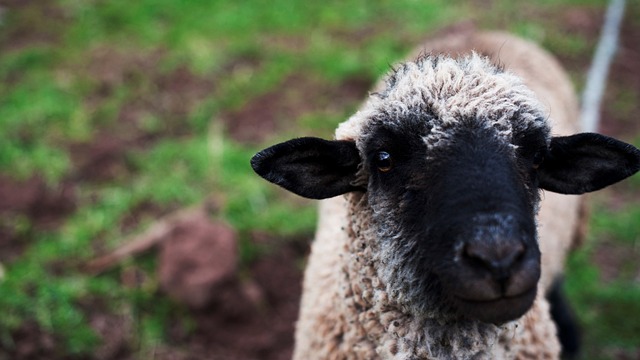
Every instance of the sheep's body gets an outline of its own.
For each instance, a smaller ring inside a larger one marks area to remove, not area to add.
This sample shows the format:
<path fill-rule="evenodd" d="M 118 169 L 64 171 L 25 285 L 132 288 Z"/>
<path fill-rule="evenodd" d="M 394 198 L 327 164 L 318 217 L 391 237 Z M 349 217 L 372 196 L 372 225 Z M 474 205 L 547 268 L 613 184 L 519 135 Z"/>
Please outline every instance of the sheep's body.
<path fill-rule="evenodd" d="M 385 308 L 384 303 L 371 304 L 371 296 L 385 297 L 385 290 L 371 267 L 363 264 L 376 249 L 369 247 L 362 248 L 360 242 L 351 242 L 342 227 L 347 228 L 348 208 L 352 206 L 338 197 L 321 202 L 319 227 L 305 275 L 300 315 L 297 327 L 294 359 L 366 359 L 387 358 L 410 359 L 472 358 L 487 359 L 522 358 L 551 359 L 559 357 L 560 348 L 549 312 L 549 305 L 543 297 L 539 296 L 531 310 L 520 320 L 501 326 L 471 321 L 452 325 L 439 323 L 438 317 L 417 322 L 393 308 Z"/>
<path fill-rule="evenodd" d="M 388 288 L 377 272 L 375 262 L 381 261 L 379 248 L 370 229 L 371 214 L 367 210 L 367 198 L 361 193 L 356 192 L 322 201 L 317 232 L 305 274 L 302 302 L 296 333 L 295 359 L 363 359 L 386 358 L 410 359 L 451 358 L 558 358 L 560 350 L 555 327 L 549 315 L 549 306 L 543 295 L 556 276 L 561 273 L 565 256 L 576 236 L 580 223 L 581 199 L 577 196 L 567 196 L 548 192 L 544 193 L 538 218 L 542 271 L 538 294 L 533 306 L 522 318 L 499 326 L 472 320 L 448 323 L 436 312 L 419 319 L 389 301 Z M 575 133 L 578 129 L 577 118 L 577 103 L 570 81 L 553 58 L 533 44 L 499 32 L 452 36 L 426 44 L 420 51 L 433 53 L 468 54 L 472 50 L 490 57 L 521 78 L 529 89 L 533 90 L 545 109 L 554 135 Z M 368 117 L 357 114 L 340 126 L 336 134 L 337 140 L 356 140 Z M 378 90 L 384 91 L 383 84 Z"/>

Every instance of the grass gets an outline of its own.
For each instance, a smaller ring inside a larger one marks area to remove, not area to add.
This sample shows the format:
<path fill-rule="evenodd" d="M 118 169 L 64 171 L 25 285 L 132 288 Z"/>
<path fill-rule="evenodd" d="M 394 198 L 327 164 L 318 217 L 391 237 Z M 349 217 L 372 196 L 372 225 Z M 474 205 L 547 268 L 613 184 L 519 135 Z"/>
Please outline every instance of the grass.
<path fill-rule="evenodd" d="M 433 30 L 464 18 L 474 18 L 482 26 L 501 27 L 542 43 L 565 59 L 590 58 L 592 43 L 582 35 L 563 32 L 558 18 L 549 15 L 576 1 L 530 3 L 493 0 L 489 10 L 479 9 L 472 3 L 431 0 L 426 4 L 412 0 L 382 1 L 347 0 L 318 3 L 278 0 L 267 6 L 256 0 L 242 2 L 157 0 L 88 2 L 75 0 L 59 0 L 48 5 L 57 11 L 42 11 L 43 4 L 35 2 L 3 12 L 0 31 L 0 174 L 22 181 L 41 176 L 53 190 L 62 181 L 77 176 L 71 145 L 92 143 L 105 132 L 119 129 L 154 140 L 128 149 L 116 176 L 105 181 L 79 181 L 75 212 L 54 230 L 40 227 L 21 212 L 8 214 L 2 224 L 19 234 L 27 246 L 19 258 L 3 264 L 4 276 L 0 275 L 0 349 L 15 349 L 11 334 L 26 322 L 33 322 L 60 341 L 53 357 L 81 356 L 94 352 L 100 341 L 88 323 L 85 307 L 99 300 L 107 312 L 123 312 L 136 320 L 134 345 L 142 354 L 164 340 L 164 323 L 184 310 L 167 300 L 158 300 L 153 258 L 142 256 L 103 276 L 89 277 L 81 271 L 82 265 L 100 251 L 118 246 L 126 236 L 142 231 L 158 214 L 144 214 L 132 229 L 123 225 L 142 204 L 152 204 L 160 214 L 201 201 L 212 193 L 223 194 L 224 205 L 220 215 L 240 232 L 243 265 L 260 256 L 263 249 L 247 241 L 253 231 L 265 232 L 277 237 L 310 236 L 316 217 L 311 202 L 301 202 L 258 179 L 249 168 L 248 159 L 260 148 L 280 136 L 272 133 L 261 143 L 241 143 L 228 137 L 222 119 L 262 95 L 275 91 L 291 74 L 305 74 L 322 86 L 338 87 L 349 79 L 362 78 L 372 82 Z M 633 223 L 640 211 L 634 204 L 612 214 L 605 203 L 599 203 L 593 219 L 593 234 L 588 246 L 569 261 L 569 288 L 589 332 L 588 342 L 605 358 L 610 350 L 637 348 L 637 326 L 613 326 L 629 313 L 638 314 L 640 286 L 629 279 L 604 282 L 590 258 L 597 249 L 595 238 L 604 237 L 620 246 L 637 249 L 637 233 Z M 183 68 L 194 78 L 205 80 L 206 94 L 178 105 L 178 111 L 167 111 L 167 96 L 178 96 L 161 89 L 158 79 L 171 75 Z M 357 98 L 336 109 L 315 109 L 294 120 L 296 130 L 330 138 L 333 127 L 357 107 Z M 147 280 L 141 288 L 125 288 L 118 277 L 130 267 L 144 272 Z M 604 1 L 591 1 L 580 6 L 603 8 Z M 534 9 L 537 17 L 528 18 L 522 9 Z M 132 109 L 134 119 L 128 123 L 126 109 Z M 639 192 L 638 181 L 634 179 L 632 192 Z"/>

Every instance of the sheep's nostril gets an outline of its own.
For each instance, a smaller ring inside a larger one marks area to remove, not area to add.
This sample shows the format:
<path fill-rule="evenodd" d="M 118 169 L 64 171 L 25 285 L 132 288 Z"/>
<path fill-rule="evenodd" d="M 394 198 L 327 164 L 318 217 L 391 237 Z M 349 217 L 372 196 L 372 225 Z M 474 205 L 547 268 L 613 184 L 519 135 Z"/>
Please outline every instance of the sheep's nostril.
<path fill-rule="evenodd" d="M 507 242 L 497 245 L 495 243 L 490 245 L 481 241 L 474 241 L 466 244 L 463 253 L 469 263 L 487 270 L 493 274 L 497 278 L 508 278 L 512 268 L 519 263 L 523 261 L 525 254 L 525 246 L 519 241 L 513 241 Z"/>

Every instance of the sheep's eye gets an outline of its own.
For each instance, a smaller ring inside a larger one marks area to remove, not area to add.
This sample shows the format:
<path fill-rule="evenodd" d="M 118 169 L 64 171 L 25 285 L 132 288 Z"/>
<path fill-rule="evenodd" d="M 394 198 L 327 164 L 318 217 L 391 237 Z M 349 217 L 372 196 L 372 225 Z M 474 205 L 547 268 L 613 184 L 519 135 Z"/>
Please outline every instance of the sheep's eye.
<path fill-rule="evenodd" d="M 383 151 L 379 151 L 376 155 L 375 162 L 375 164 L 379 171 L 383 172 L 387 172 L 391 170 L 393 164 L 391 155 L 387 152 Z"/>
<path fill-rule="evenodd" d="M 532 161 L 532 165 L 533 169 L 538 169 L 539 167 L 542 163 L 544 159 L 544 153 L 541 151 L 539 151 L 535 153 Z"/>

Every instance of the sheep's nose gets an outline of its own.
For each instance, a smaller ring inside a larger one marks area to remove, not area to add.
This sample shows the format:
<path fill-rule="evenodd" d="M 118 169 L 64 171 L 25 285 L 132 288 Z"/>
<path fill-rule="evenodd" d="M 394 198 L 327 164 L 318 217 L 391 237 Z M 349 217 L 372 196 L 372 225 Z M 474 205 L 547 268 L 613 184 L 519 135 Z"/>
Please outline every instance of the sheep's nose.
<path fill-rule="evenodd" d="M 498 244 L 494 242 L 484 242 L 480 240 L 476 240 L 466 244 L 463 254 L 469 263 L 488 271 L 492 274 L 495 280 L 502 283 L 506 281 L 510 276 L 514 267 L 523 260 L 525 252 L 525 247 L 521 242 L 516 240 L 510 241 L 503 241 Z"/>

